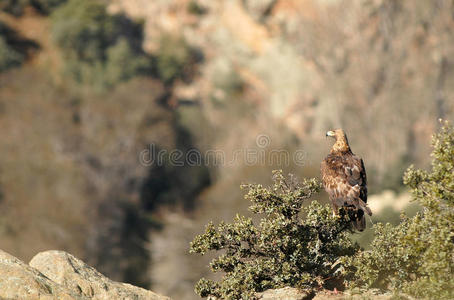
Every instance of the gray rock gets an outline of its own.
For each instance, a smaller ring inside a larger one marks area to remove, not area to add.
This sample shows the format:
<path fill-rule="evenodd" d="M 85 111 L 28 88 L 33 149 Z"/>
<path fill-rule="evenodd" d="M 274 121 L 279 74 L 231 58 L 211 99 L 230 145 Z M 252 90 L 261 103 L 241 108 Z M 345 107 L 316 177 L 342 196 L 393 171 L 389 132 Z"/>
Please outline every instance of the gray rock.
<path fill-rule="evenodd" d="M 309 295 L 307 292 L 298 290 L 299 289 L 288 287 L 284 287 L 286 288 L 274 289 L 267 290 L 265 291 L 257 294 L 258 299 L 263 300 L 301 300 L 306 299 Z"/>
<path fill-rule="evenodd" d="M 166 300 L 171 298 L 162 296 L 150 291 L 128 284 L 113 281 L 106 277 L 96 270 L 70 254 L 60 251 L 53 250 L 39 253 L 30 261 L 30 265 L 38 270 L 50 279 L 66 288 L 70 291 L 78 295 L 92 299 L 116 299 L 153 300 Z"/>
<path fill-rule="evenodd" d="M 83 300 L 87 298 L 71 292 L 48 278 L 33 268 L 27 265 L 15 257 L 1 250 L 0 251 L 0 299 L 44 299 L 48 300 L 55 299 L 72 300 L 74 299 Z"/>
<path fill-rule="evenodd" d="M 302 300 L 306 299 L 319 300 L 360 300 L 364 299 L 377 300 L 388 300 L 393 299 L 393 294 L 382 294 L 377 290 L 372 290 L 364 291 L 360 294 L 355 294 L 339 292 L 328 291 L 328 290 L 317 291 L 315 295 L 306 291 L 299 290 L 295 288 L 285 287 L 286 288 L 274 289 L 270 289 L 256 295 L 259 300 Z M 407 295 L 401 294 L 404 299 L 413 299 Z"/>

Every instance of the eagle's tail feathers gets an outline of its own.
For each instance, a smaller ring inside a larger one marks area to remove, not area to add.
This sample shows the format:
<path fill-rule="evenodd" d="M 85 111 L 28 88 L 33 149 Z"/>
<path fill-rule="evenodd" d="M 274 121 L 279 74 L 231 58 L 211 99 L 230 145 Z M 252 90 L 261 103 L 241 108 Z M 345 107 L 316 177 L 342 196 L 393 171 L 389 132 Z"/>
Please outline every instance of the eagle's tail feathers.
<path fill-rule="evenodd" d="M 370 216 L 372 216 L 372 212 L 365 202 L 363 200 L 359 199 L 359 207 L 364 211 Z"/>
<path fill-rule="evenodd" d="M 363 231 L 366 227 L 366 222 L 364 214 L 362 216 L 352 221 L 352 223 L 356 230 L 361 231 Z"/>

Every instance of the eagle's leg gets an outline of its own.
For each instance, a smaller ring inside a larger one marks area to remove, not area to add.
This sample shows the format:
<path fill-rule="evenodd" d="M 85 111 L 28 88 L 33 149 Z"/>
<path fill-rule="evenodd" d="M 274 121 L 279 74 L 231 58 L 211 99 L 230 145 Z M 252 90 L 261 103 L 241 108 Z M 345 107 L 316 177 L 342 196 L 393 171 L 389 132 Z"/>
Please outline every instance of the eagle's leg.
<path fill-rule="evenodd" d="M 339 208 L 334 202 L 334 201 L 331 202 L 333 211 L 333 217 L 337 217 L 338 218 L 340 217 L 339 212 Z"/>

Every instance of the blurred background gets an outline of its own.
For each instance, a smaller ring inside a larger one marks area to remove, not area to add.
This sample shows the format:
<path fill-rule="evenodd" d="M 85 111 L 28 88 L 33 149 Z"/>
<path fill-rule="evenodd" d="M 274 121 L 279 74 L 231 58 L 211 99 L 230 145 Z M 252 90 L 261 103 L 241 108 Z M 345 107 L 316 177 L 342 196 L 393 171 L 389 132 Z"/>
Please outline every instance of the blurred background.
<path fill-rule="evenodd" d="M 431 135 L 437 130 L 439 118 L 452 120 L 454 115 L 454 2 L 446 0 L 423 1 L 373 0 L 344 1 L 336 0 L 0 0 L 0 248 L 26 261 L 40 251 L 51 249 L 65 250 L 82 259 L 113 279 L 142 286 L 177 299 L 198 299 L 193 292 L 193 283 L 202 276 L 211 276 L 207 266 L 209 259 L 188 254 L 189 243 L 208 221 L 230 220 L 237 213 L 246 214 L 248 206 L 238 185 L 249 182 L 270 183 L 272 169 L 282 169 L 300 177 L 319 177 L 319 164 L 333 143 L 325 138 L 326 130 L 341 127 L 347 132 L 353 151 L 364 158 L 369 180 L 370 205 L 374 213 L 373 221 L 398 222 L 400 211 L 415 213 L 417 208 L 402 185 L 402 174 L 409 165 L 428 167 Z M 304 152 L 304 164 L 280 161 L 251 163 L 234 152 L 239 150 Z M 179 166 L 171 162 L 169 152 L 176 149 L 185 155 L 190 151 L 222 151 L 232 163 L 201 162 Z M 151 146 L 166 153 L 162 164 L 144 164 L 140 157 Z M 351 236 L 366 247 L 374 233 L 367 231 Z M 258 136 L 266 136 L 266 146 L 258 144 Z M 323 191 L 316 199 L 327 201 Z"/>

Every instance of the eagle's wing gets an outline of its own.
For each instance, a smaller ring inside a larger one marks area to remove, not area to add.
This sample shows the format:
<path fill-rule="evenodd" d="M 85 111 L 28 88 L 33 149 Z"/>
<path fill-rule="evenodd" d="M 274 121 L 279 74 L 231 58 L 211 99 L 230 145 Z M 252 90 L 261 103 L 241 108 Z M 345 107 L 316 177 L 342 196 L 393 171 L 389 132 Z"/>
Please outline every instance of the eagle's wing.
<path fill-rule="evenodd" d="M 367 206 L 367 180 L 363 160 L 357 156 L 353 155 L 329 155 L 322 163 L 321 167 L 322 181 L 325 188 L 335 209 L 345 206 L 349 207 L 353 207 L 357 209 L 361 209 L 368 214 L 372 215 L 371 211 Z"/>
<path fill-rule="evenodd" d="M 358 201 L 359 207 L 361 207 L 367 214 L 372 215 L 371 211 L 367 205 L 367 180 L 366 173 L 363 161 L 360 157 L 354 155 L 350 157 L 347 157 L 347 161 L 344 166 L 344 170 L 349 187 L 346 188 L 351 190 L 347 192 L 347 197 L 350 201 L 354 200 L 354 202 Z"/>

